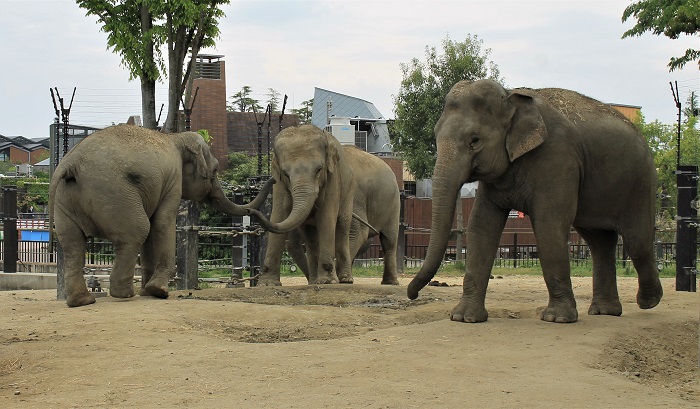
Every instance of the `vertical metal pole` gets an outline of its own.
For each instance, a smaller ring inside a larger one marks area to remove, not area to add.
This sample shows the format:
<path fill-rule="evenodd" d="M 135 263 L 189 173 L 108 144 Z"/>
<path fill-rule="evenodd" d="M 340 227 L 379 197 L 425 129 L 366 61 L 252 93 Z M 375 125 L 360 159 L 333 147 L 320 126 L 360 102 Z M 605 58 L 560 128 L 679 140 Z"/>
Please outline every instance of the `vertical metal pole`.
<path fill-rule="evenodd" d="M 3 218 L 4 264 L 3 269 L 5 273 L 17 273 L 18 247 L 17 214 L 17 190 L 16 186 L 3 186 Z"/>
<path fill-rule="evenodd" d="M 406 249 L 406 226 L 404 222 L 405 208 L 405 200 L 406 198 L 404 189 L 400 191 L 400 210 L 399 227 L 397 249 L 396 253 L 397 261 L 397 274 L 403 274 L 405 269 Z"/>
<path fill-rule="evenodd" d="M 513 233 L 513 253 L 512 257 L 513 261 L 513 267 L 517 269 L 518 264 L 517 260 L 518 240 L 518 235 L 517 233 Z"/>
<path fill-rule="evenodd" d="M 177 275 L 179 279 L 175 282 L 177 290 L 193 289 L 198 287 L 198 233 L 197 229 L 199 217 L 199 209 L 197 203 L 193 201 L 183 200 L 181 203 L 177 219 L 178 220 L 177 243 Z"/>
<path fill-rule="evenodd" d="M 698 196 L 698 165 L 681 165 L 676 172 L 678 189 L 677 239 L 676 250 L 676 291 L 696 292 L 696 279 L 698 268 L 696 264 L 697 254 L 697 238 L 698 212 L 691 204 Z"/>
<path fill-rule="evenodd" d="M 243 275 L 242 268 L 238 269 L 235 267 L 239 266 L 243 267 L 243 259 L 245 258 L 243 254 L 243 245 L 244 235 L 238 235 L 233 237 L 232 242 L 231 256 L 232 264 L 232 271 L 231 278 L 239 280 L 243 279 Z M 244 204 L 243 194 L 239 192 L 234 193 L 233 201 L 235 204 L 242 205 Z M 232 216 L 232 224 L 235 226 L 242 226 L 243 222 L 243 216 Z M 237 287 L 244 286 L 242 283 L 234 286 Z"/>

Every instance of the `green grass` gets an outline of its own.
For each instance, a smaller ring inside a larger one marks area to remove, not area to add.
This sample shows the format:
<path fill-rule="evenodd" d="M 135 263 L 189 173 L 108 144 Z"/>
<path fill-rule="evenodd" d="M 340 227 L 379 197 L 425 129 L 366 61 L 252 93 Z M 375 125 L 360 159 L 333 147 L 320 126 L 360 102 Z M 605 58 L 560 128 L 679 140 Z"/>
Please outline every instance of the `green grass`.
<path fill-rule="evenodd" d="M 492 275 L 497 276 L 513 275 L 534 276 L 542 276 L 542 271 L 540 267 L 519 267 L 515 268 L 501 267 L 494 267 L 492 270 Z M 443 276 L 463 276 L 465 267 L 463 262 L 443 263 L 437 274 Z M 383 273 L 383 265 L 376 265 L 367 267 L 353 267 L 353 276 L 358 277 L 382 277 Z M 214 269 L 212 270 L 199 270 L 199 277 L 204 278 L 231 277 L 231 269 Z M 574 266 L 571 267 L 571 276 L 576 277 L 591 277 L 591 266 Z M 621 277 L 636 277 L 636 272 L 629 262 L 624 267 L 618 262 L 617 275 Z M 291 264 L 283 264 L 281 267 L 281 277 L 300 277 L 304 275 L 298 267 L 295 272 L 291 272 Z M 663 268 L 660 272 L 660 277 L 675 277 L 675 268 L 671 266 Z M 420 269 L 416 268 L 407 268 L 403 271 L 405 275 L 415 275 Z M 244 277 L 247 277 L 249 273 L 245 270 Z"/>

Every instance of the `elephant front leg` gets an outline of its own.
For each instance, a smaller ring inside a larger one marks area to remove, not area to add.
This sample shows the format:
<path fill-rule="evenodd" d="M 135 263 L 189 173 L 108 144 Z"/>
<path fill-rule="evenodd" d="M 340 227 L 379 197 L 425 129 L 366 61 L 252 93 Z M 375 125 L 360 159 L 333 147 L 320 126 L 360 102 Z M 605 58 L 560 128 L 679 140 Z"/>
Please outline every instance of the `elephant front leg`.
<path fill-rule="evenodd" d="M 488 320 L 488 313 L 485 307 L 485 298 L 488 284 L 503 228 L 507 219 L 508 212 L 497 208 L 485 201 L 477 199 L 469 223 L 466 237 L 468 245 L 465 263 L 466 269 L 463 281 L 463 291 L 462 296 L 457 306 L 453 308 L 450 316 L 451 320 L 471 323 L 482 322 Z"/>
<path fill-rule="evenodd" d="M 280 271 L 282 254 L 284 249 L 287 234 L 282 234 L 268 233 L 267 238 L 267 248 L 265 254 L 265 258 L 260 277 L 258 279 L 258 286 L 281 286 Z"/>
<path fill-rule="evenodd" d="M 352 267 L 352 260 L 350 252 L 350 239 L 351 211 L 349 215 L 343 216 L 339 218 L 335 237 L 336 241 L 335 245 L 336 261 L 336 270 L 339 282 L 347 284 L 352 284 L 354 280 L 353 279 L 351 267 Z"/>
<path fill-rule="evenodd" d="M 328 226 L 328 223 L 320 223 L 316 228 L 316 239 L 312 241 L 315 243 L 315 249 L 308 249 L 311 268 L 316 270 L 316 281 L 309 283 L 324 284 L 335 284 L 339 283 L 339 279 L 335 270 L 335 220 L 333 220 L 332 226 Z M 306 241 L 311 243 L 311 240 Z"/>

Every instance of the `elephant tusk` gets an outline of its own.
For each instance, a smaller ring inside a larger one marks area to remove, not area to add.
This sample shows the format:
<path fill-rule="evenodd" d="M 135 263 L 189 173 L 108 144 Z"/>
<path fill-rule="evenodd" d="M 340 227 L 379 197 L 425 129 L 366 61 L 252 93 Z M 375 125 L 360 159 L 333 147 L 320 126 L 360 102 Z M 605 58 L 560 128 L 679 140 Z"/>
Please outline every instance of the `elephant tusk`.
<path fill-rule="evenodd" d="M 353 212 L 352 215 L 352 217 L 359 221 L 359 222 L 363 224 L 373 231 L 376 235 L 379 235 L 381 233 L 378 231 L 371 225 L 366 221 L 359 216 L 357 215 Z"/>

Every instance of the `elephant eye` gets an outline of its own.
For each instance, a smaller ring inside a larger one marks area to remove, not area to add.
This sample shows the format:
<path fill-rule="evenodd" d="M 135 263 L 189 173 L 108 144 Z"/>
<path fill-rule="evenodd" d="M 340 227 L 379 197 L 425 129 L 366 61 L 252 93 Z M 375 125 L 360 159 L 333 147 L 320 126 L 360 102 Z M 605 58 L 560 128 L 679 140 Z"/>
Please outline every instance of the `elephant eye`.
<path fill-rule="evenodd" d="M 480 137 L 475 135 L 471 139 L 470 145 L 469 145 L 471 149 L 475 149 L 478 145 L 480 141 Z"/>

